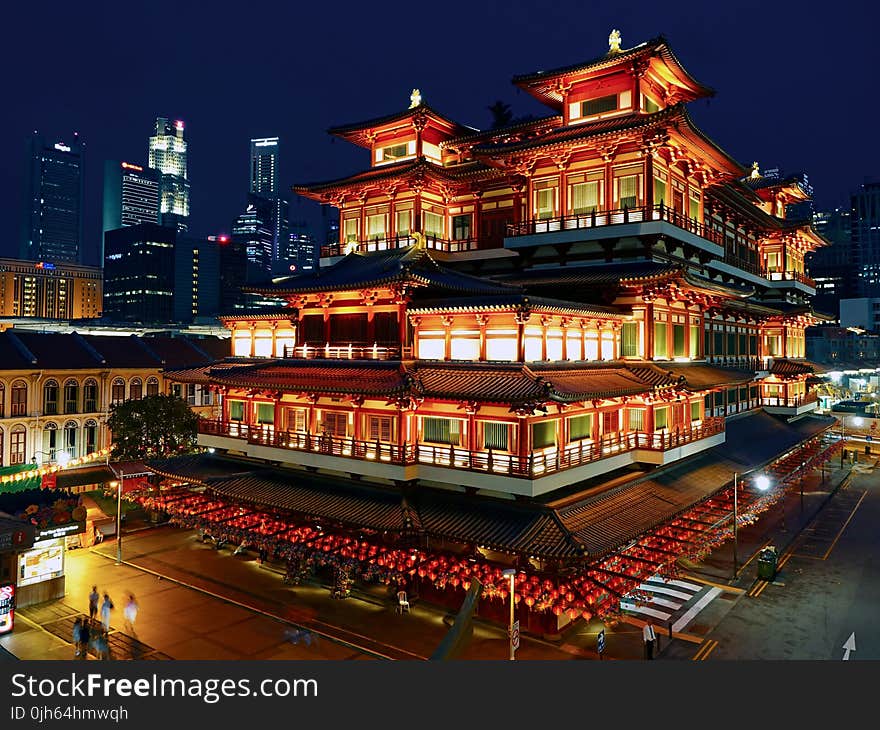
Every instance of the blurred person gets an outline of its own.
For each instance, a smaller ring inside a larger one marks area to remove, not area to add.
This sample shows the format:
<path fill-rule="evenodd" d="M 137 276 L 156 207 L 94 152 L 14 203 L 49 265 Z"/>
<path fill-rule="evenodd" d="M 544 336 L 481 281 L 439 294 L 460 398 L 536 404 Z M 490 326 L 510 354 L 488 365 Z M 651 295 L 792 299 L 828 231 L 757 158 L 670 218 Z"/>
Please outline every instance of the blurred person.
<path fill-rule="evenodd" d="M 90 594 L 89 595 L 89 615 L 90 621 L 94 621 L 98 612 L 98 605 L 100 597 L 96 586 L 93 586 Z"/>
<path fill-rule="evenodd" d="M 111 612 L 114 608 L 114 604 L 110 598 L 108 593 L 104 592 L 103 600 L 100 611 L 101 615 L 101 622 L 105 632 L 109 632 L 110 628 L 110 620 Z"/>

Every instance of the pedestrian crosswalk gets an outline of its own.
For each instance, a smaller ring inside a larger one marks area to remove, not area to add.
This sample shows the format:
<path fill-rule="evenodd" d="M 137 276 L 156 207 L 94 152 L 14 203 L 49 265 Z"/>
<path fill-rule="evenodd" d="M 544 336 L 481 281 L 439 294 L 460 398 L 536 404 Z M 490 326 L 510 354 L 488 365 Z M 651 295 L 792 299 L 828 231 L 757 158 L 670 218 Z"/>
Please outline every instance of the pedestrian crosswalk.
<path fill-rule="evenodd" d="M 667 625 L 671 622 L 673 631 L 681 631 L 707 605 L 721 593 L 721 589 L 683 580 L 665 578 L 655 575 L 642 582 L 637 588 L 621 598 L 620 604 L 621 610 L 635 614 L 642 618 L 649 618 Z"/>

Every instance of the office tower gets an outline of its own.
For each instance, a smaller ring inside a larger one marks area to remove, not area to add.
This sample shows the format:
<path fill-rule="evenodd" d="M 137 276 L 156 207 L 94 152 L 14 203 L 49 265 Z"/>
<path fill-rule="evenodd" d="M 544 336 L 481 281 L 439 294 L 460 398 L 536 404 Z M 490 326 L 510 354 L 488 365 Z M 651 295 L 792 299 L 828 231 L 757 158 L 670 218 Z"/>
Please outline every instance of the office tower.
<path fill-rule="evenodd" d="M 851 197 L 851 211 L 850 220 L 852 244 L 851 249 L 851 261 L 855 266 L 858 279 L 858 297 L 880 297 L 880 182 L 865 182 Z"/>
<path fill-rule="evenodd" d="M 272 203 L 271 231 L 272 229 L 271 263 L 283 258 L 287 243 L 289 200 L 279 192 L 279 137 L 270 138 L 255 138 L 250 140 L 249 192 L 251 196 L 258 196 Z"/>
<path fill-rule="evenodd" d="M 279 137 L 251 139 L 250 148 L 250 185 L 249 192 L 266 197 L 275 197 L 279 194 L 278 178 Z"/>
<path fill-rule="evenodd" d="M 0 259 L 0 317 L 28 317 L 66 320 L 100 318 L 102 310 L 102 269 L 98 267 L 14 259 Z"/>
<path fill-rule="evenodd" d="M 310 231 L 306 222 L 301 220 L 291 224 L 291 229 L 288 239 L 288 263 L 297 266 L 293 273 L 299 273 L 311 271 L 317 268 L 320 249 Z"/>
<path fill-rule="evenodd" d="M 102 234 L 112 230 L 142 223 L 159 224 L 159 173 L 155 170 L 124 161 L 106 160 L 104 171 L 103 221 Z"/>
<path fill-rule="evenodd" d="M 83 146 L 75 133 L 73 142 L 47 142 L 45 138 L 36 133 L 30 139 L 28 166 L 26 178 L 25 209 L 20 255 L 24 259 L 40 261 L 78 263 L 82 258 L 83 227 Z"/>
<path fill-rule="evenodd" d="M 166 118 L 157 118 L 154 133 L 149 139 L 149 167 L 158 171 L 160 175 L 160 220 L 162 224 L 175 227 L 178 231 L 185 232 L 188 228 L 188 218 L 190 213 L 189 200 L 189 183 L 187 179 L 187 143 L 184 137 L 184 123 L 178 120 L 172 123 Z"/>
<path fill-rule="evenodd" d="M 176 228 L 144 223 L 109 231 L 104 235 L 104 316 L 115 321 L 162 323 L 171 321 L 173 314 L 175 248 L 177 233 Z"/>
<path fill-rule="evenodd" d="M 272 268 L 274 235 L 273 225 L 276 208 L 276 200 L 268 199 L 249 193 L 247 210 L 236 218 L 232 227 L 232 237 L 234 241 L 245 246 L 247 265 L 247 282 L 264 281 L 268 279 Z"/>
<path fill-rule="evenodd" d="M 247 264 L 247 258 L 246 245 L 233 239 L 231 235 L 222 235 L 210 236 L 208 240 L 215 243 L 219 270 L 219 312 L 224 315 L 245 308 L 245 297 L 241 288 L 246 284 Z"/>
<path fill-rule="evenodd" d="M 178 236 L 174 252 L 174 274 L 173 319 L 177 322 L 192 322 L 195 318 L 216 316 L 219 312 L 219 251 L 215 243 L 204 238 L 200 239 Z"/>

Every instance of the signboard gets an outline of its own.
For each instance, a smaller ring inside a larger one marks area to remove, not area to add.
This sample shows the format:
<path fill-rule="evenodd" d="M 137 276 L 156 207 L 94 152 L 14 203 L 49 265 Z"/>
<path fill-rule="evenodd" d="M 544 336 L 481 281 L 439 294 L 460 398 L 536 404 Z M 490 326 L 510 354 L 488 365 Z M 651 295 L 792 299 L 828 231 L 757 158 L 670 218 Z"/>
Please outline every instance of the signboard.
<path fill-rule="evenodd" d="M 57 486 L 57 473 L 51 472 L 42 475 L 41 484 L 41 488 L 46 489 L 55 489 Z"/>
<path fill-rule="evenodd" d="M 511 642 L 514 650 L 518 649 L 520 645 L 520 624 L 518 620 L 513 623 L 511 635 Z"/>
<path fill-rule="evenodd" d="M 75 522 L 62 525 L 40 529 L 35 538 L 35 542 L 60 538 L 69 535 L 77 534 L 85 531 L 86 527 L 84 522 Z"/>
<path fill-rule="evenodd" d="M 0 635 L 11 632 L 14 625 L 14 609 L 15 593 L 16 587 L 14 583 L 5 583 L 0 585 Z"/>
<path fill-rule="evenodd" d="M 600 655 L 604 653 L 605 645 L 605 629 L 601 629 L 597 636 L 597 650 Z"/>
<path fill-rule="evenodd" d="M 16 526 L 9 529 L 0 528 L 0 552 L 7 550 L 23 550 L 32 546 L 33 542 L 33 528 L 27 525 L 21 525 L 21 528 Z"/>

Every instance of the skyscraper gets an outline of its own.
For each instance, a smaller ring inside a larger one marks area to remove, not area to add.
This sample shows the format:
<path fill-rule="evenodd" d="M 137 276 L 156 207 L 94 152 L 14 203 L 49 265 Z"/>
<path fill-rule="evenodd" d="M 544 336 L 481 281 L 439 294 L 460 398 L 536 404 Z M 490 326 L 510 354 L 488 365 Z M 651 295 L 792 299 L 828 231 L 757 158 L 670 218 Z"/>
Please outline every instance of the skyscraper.
<path fill-rule="evenodd" d="M 178 120 L 172 123 L 166 118 L 157 118 L 154 133 L 149 139 L 149 167 L 160 172 L 160 215 L 162 224 L 175 227 L 179 231 L 184 232 L 188 229 L 189 205 L 189 183 L 187 179 L 187 143 L 184 137 L 184 123 Z"/>
<path fill-rule="evenodd" d="M 274 197 L 278 195 L 278 171 L 279 137 L 251 139 L 250 150 L 250 185 L 249 192 L 267 197 Z"/>
<path fill-rule="evenodd" d="M 257 196 L 272 203 L 271 224 L 272 240 L 269 266 L 284 257 L 288 236 L 288 216 L 289 200 L 279 192 L 279 137 L 268 138 L 254 138 L 250 140 L 249 193 L 249 203 Z"/>
<path fill-rule="evenodd" d="M 105 163 L 104 178 L 103 214 L 102 233 L 119 228 L 144 223 L 159 224 L 159 172 L 130 163 L 107 159 Z"/>
<path fill-rule="evenodd" d="M 274 238 L 274 223 L 277 200 L 269 199 L 249 193 L 247 210 L 236 218 L 232 227 L 232 237 L 234 241 L 245 246 L 247 262 L 247 282 L 265 281 L 269 278 L 272 266 Z"/>
<path fill-rule="evenodd" d="M 104 316 L 116 321 L 143 322 L 168 322 L 172 320 L 173 306 L 176 232 L 174 228 L 144 223 L 110 231 L 105 235 L 104 278 Z"/>
<path fill-rule="evenodd" d="M 851 261 L 857 267 L 858 287 L 858 297 L 880 297 L 880 182 L 865 182 L 851 197 L 851 211 L 850 220 L 852 244 L 851 249 Z"/>
<path fill-rule="evenodd" d="M 76 135 L 70 145 L 63 142 L 49 143 L 36 132 L 31 138 L 26 179 L 25 211 L 20 252 L 21 258 L 40 261 L 77 263 L 81 260 L 83 237 L 83 146 Z"/>

